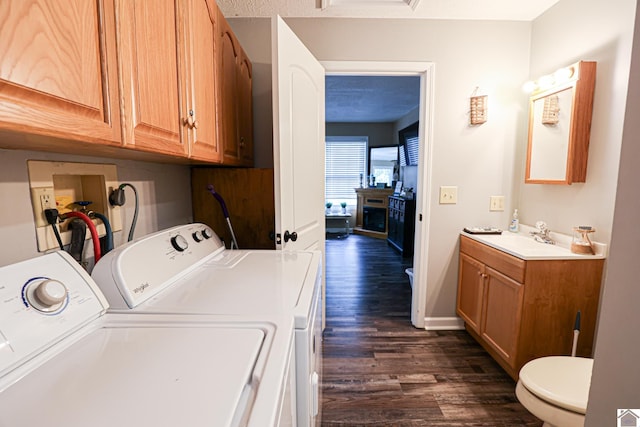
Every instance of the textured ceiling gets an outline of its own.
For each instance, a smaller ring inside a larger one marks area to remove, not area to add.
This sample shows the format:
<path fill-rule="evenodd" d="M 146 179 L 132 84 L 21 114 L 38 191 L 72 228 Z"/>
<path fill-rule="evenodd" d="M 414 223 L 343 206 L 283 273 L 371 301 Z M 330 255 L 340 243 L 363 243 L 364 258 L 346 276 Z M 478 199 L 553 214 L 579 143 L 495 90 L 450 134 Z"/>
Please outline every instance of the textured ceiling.
<path fill-rule="evenodd" d="M 420 77 L 416 76 L 327 76 L 325 92 L 326 122 L 394 122 L 419 106 L 420 98 Z"/>
<path fill-rule="evenodd" d="M 531 21 L 555 4 L 559 0 L 400 0 L 217 0 L 218 5 L 226 17 L 271 17 L 278 14 L 284 17 L 345 17 L 388 18 L 456 19 L 491 20 L 508 20 Z"/>

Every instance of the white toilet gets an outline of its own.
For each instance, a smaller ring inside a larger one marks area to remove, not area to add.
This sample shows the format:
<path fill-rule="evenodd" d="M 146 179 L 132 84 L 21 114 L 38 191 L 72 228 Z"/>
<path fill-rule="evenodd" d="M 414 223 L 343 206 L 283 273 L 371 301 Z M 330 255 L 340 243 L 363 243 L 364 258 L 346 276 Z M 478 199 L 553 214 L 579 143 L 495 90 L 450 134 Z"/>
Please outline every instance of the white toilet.
<path fill-rule="evenodd" d="M 587 404 L 593 363 L 593 359 L 577 357 L 561 356 L 550 356 L 533 360 L 524 365 L 520 371 L 516 391 L 517 398 L 526 409 L 544 422 L 543 427 L 583 427 Z"/>

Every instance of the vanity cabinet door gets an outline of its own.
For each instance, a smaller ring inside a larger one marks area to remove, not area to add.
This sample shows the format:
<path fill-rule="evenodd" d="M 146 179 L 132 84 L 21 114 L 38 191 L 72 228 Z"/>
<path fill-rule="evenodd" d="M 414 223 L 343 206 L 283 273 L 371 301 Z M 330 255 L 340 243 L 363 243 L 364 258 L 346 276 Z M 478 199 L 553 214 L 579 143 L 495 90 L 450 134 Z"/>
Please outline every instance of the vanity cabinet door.
<path fill-rule="evenodd" d="M 484 316 L 482 320 L 480 333 L 482 337 L 511 367 L 515 367 L 521 320 L 524 289 L 523 285 L 487 266 L 485 275 L 486 285 L 484 292 L 483 309 Z"/>
<path fill-rule="evenodd" d="M 459 272 L 459 279 L 457 301 L 456 311 L 464 320 L 475 332 L 480 333 L 480 327 L 481 323 L 485 277 L 485 265 L 466 254 L 460 253 Z"/>
<path fill-rule="evenodd" d="M 0 130 L 21 134 L 26 133 L 82 142 L 69 145 L 71 151 L 87 142 L 119 146 L 121 132 L 118 99 L 114 10 L 113 0 L 96 1 L 68 0 L 62 2 L 42 0 L 3 0 L 0 5 Z M 57 142 L 48 138 L 40 140 L 40 148 L 55 150 Z M 13 148 L 29 149 L 34 146 L 14 146 Z M 20 139 L 32 145 L 36 140 Z"/>

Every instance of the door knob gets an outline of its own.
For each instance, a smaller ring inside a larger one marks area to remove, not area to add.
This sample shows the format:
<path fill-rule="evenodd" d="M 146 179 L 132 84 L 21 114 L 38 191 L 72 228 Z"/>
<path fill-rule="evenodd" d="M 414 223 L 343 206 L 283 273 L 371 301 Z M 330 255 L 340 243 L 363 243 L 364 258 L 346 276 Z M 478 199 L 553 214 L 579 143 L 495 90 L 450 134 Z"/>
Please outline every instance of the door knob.
<path fill-rule="evenodd" d="M 285 243 L 289 241 L 290 240 L 294 242 L 297 241 L 297 237 L 298 237 L 296 232 L 290 233 L 287 229 L 284 234 L 284 239 Z"/>

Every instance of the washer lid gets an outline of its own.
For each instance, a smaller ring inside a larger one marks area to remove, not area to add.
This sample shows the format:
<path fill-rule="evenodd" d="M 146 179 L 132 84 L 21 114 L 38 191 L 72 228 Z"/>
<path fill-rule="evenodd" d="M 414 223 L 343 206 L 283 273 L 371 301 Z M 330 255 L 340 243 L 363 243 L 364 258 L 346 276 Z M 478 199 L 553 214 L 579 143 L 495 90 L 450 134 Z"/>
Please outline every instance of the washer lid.
<path fill-rule="evenodd" d="M 145 325 L 136 327 L 106 327 L 98 329 L 66 349 L 2 392 L 0 400 L 0 425 L 29 426 L 40 425 L 74 427 L 87 426 L 230 426 L 244 415 L 251 405 L 247 398 L 255 394 L 255 388 L 260 381 L 259 374 L 254 371 L 265 341 L 265 332 L 259 328 L 190 326 L 181 325 L 161 327 Z M 268 392 L 277 401 L 278 391 L 271 388 Z"/>
<path fill-rule="evenodd" d="M 522 367 L 519 376 L 521 383 L 532 393 L 541 399 L 555 405 L 578 413 L 585 414 L 587 405 L 593 363 L 593 359 L 588 358 L 561 356 L 551 356 L 536 359 L 529 362 Z"/>

